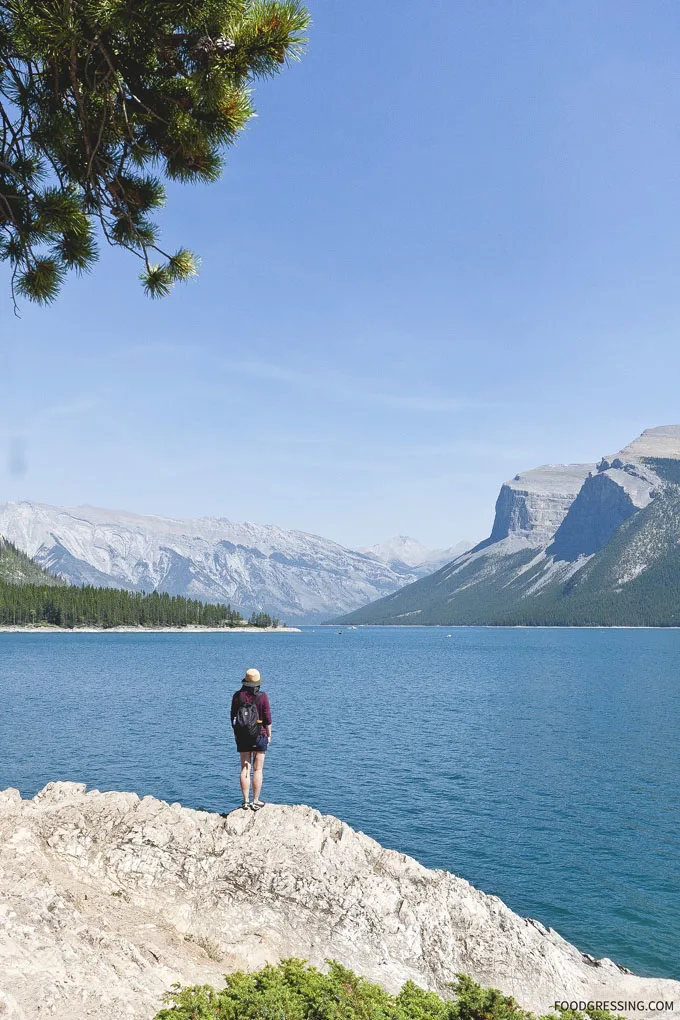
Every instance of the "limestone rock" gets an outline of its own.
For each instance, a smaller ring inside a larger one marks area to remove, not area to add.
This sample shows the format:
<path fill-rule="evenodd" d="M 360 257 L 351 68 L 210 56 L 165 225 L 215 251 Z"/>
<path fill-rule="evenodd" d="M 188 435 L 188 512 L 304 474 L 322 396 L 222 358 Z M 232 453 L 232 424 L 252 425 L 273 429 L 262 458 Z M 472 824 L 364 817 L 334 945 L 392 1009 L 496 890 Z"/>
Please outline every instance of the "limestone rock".
<path fill-rule="evenodd" d="M 655 460 L 680 460 L 680 426 L 665 426 L 645 431 L 618 454 L 602 458 L 595 473 L 589 475 L 570 507 L 548 551 L 557 560 L 575 561 L 579 556 L 589 556 L 603 548 L 620 525 L 639 510 L 646 508 L 659 491 L 663 489 L 663 480 L 654 469 Z"/>
<path fill-rule="evenodd" d="M 607 459 L 612 460 L 618 458 L 624 461 L 637 460 L 645 458 L 680 459 L 680 425 L 669 425 L 645 429 L 642 434 L 621 450 L 619 454 Z"/>
<path fill-rule="evenodd" d="M 500 541 L 512 535 L 522 535 L 538 546 L 545 543 L 555 532 L 563 520 L 589 473 L 595 468 L 595 464 L 554 465 L 550 464 L 519 474 L 502 485 L 497 501 L 494 523 L 489 543 Z"/>
<path fill-rule="evenodd" d="M 555 998 L 680 999 L 680 982 L 635 977 L 607 960 L 595 961 L 537 922 L 517 916 L 496 897 L 486 895 L 452 874 L 426 869 L 409 857 L 387 849 L 337 819 L 303 806 L 268 805 L 257 814 L 236 810 L 225 818 L 129 793 L 86 791 L 82 783 L 51 783 L 32 800 L 22 801 L 13 789 L 0 794 L 0 1016 L 23 1020 L 49 1015 L 57 1020 L 150 1020 L 161 1006 L 161 995 L 173 982 L 222 984 L 222 974 L 237 968 L 252 968 L 294 954 L 321 966 L 330 956 L 394 991 L 408 978 L 446 994 L 446 985 L 460 970 L 511 994 L 530 1009 L 549 1010 Z"/>
<path fill-rule="evenodd" d="M 552 544 L 547 551 L 557 560 L 575 561 L 579 556 L 589 556 L 603 548 L 609 541 L 616 530 L 624 521 L 649 504 L 661 480 L 653 471 L 636 464 L 627 464 L 620 467 L 603 467 L 596 473 L 587 478 L 556 533 Z M 614 464 L 622 464 L 617 459 Z"/>

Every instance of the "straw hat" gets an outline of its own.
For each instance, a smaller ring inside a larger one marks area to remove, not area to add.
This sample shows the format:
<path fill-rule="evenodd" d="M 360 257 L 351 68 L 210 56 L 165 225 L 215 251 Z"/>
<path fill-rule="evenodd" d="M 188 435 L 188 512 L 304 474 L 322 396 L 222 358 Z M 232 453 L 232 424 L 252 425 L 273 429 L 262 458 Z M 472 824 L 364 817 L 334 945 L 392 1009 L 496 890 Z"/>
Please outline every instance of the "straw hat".
<path fill-rule="evenodd" d="M 260 673 L 257 669 L 251 668 L 247 670 L 243 679 L 243 683 L 252 686 L 259 686 L 262 682 Z"/>

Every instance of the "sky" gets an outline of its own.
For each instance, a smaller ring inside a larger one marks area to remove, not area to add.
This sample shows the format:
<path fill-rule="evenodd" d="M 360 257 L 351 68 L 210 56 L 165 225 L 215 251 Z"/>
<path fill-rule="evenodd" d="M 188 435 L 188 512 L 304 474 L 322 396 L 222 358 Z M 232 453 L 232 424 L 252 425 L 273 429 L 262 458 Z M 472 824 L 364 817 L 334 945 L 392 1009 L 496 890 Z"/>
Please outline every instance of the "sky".
<path fill-rule="evenodd" d="M 20 319 L 12 311 L 5 272 L 0 274 L 0 500 L 27 499 L 58 505 L 87 504 L 178 517 L 219 516 L 309 531 L 357 548 L 405 533 L 436 549 L 489 534 L 499 484 L 516 473 L 545 463 L 594 461 L 616 451 L 649 426 L 680 423 L 680 7 L 675 0 L 482 0 L 343 0 L 309 0 L 313 23 L 306 57 L 254 91 L 258 115 L 229 154 L 223 180 L 211 186 L 172 186 L 161 218 L 165 248 L 191 247 L 202 259 L 201 277 L 156 303 L 143 296 L 134 257 L 104 248 L 94 273 L 70 280 L 56 304 L 44 310 L 22 303 Z"/>

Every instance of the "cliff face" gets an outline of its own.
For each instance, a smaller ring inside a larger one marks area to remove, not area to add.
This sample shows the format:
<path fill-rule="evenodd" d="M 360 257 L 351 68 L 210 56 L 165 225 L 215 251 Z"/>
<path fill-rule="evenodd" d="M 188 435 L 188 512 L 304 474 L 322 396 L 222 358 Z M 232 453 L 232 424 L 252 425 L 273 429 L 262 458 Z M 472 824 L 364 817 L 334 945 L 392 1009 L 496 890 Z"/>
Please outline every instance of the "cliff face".
<path fill-rule="evenodd" d="M 552 544 L 548 551 L 558 560 L 574 561 L 580 556 L 589 556 L 603 548 L 620 525 L 639 510 L 648 506 L 662 482 L 656 473 L 642 462 L 622 460 L 620 455 L 609 460 L 603 459 L 598 466 L 597 473 L 588 476 L 556 532 Z"/>
<path fill-rule="evenodd" d="M 437 572 L 337 621 L 354 624 L 403 624 L 488 625 L 486 624 L 680 625 L 680 523 L 680 426 L 664 426 L 648 430 L 617 454 L 605 457 L 597 464 L 550 465 L 517 475 L 500 489 L 491 537 Z"/>
<path fill-rule="evenodd" d="M 502 485 L 496 504 L 494 522 L 489 542 L 496 542 L 513 535 L 523 535 L 537 545 L 545 544 L 561 524 L 590 471 L 594 470 L 595 464 L 576 464 L 572 465 L 548 465 L 519 474 Z"/>
<path fill-rule="evenodd" d="M 160 996 L 173 982 L 221 984 L 222 973 L 295 955 L 321 966 L 330 956 L 394 991 L 408 978 L 442 993 L 459 970 L 513 995 L 526 1007 L 547 1012 L 556 998 L 680 999 L 680 982 L 635 977 L 607 960 L 595 961 L 539 923 L 514 914 L 498 898 L 485 895 L 452 874 L 430 870 L 311 808 L 268 805 L 259 814 L 235 810 L 227 818 L 128 793 L 85 792 L 84 784 L 54 783 L 26 802 L 12 789 L 0 794 L 0 1015 L 17 1020 L 49 1015 L 58 1020 L 152 1018 L 160 1007 Z"/>

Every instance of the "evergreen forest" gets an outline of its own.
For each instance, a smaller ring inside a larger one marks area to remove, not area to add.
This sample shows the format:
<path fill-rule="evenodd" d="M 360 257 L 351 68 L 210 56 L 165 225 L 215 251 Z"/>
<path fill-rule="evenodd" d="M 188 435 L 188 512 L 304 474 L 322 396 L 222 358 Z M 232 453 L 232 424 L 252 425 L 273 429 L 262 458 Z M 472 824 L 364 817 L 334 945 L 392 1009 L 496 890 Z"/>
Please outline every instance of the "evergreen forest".
<path fill-rule="evenodd" d="M 68 628 L 87 626 L 107 628 L 119 626 L 178 627 L 193 625 L 211 627 L 233 627 L 245 625 L 242 613 L 227 604 L 212 604 L 181 596 L 158 592 L 142 593 L 113 588 L 69 585 L 42 568 L 24 553 L 0 537 L 0 626 L 50 625 Z M 250 626 L 261 627 L 278 626 L 278 620 L 263 612 L 253 613 L 248 622 Z"/>

